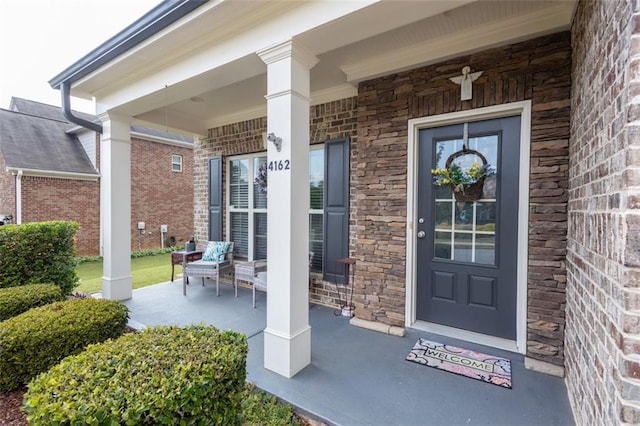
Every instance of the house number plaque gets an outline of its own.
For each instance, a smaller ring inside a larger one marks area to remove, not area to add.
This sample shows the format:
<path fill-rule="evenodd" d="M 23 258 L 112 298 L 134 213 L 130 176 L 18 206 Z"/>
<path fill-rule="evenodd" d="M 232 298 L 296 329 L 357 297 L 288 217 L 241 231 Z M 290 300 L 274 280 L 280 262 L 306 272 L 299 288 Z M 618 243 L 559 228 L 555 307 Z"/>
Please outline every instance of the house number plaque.
<path fill-rule="evenodd" d="M 268 170 L 271 171 L 277 171 L 290 170 L 290 160 L 277 160 L 273 161 L 270 161 L 268 165 Z"/>

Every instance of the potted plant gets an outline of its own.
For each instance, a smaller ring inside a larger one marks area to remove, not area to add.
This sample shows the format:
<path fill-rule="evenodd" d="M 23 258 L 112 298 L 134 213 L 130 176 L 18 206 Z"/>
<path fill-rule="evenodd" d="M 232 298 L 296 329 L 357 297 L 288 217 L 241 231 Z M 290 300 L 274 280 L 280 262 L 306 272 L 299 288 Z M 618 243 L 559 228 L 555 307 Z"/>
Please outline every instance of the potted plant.
<path fill-rule="evenodd" d="M 434 185 L 439 186 L 448 185 L 452 188 L 456 201 L 476 201 L 482 197 L 483 187 L 485 178 L 496 173 L 487 162 L 485 157 L 479 152 L 474 150 L 464 149 L 454 153 L 447 159 L 445 168 L 436 168 L 431 170 Z M 477 156 L 482 162 L 475 161 L 468 167 L 463 167 L 455 160 L 465 156 Z"/>

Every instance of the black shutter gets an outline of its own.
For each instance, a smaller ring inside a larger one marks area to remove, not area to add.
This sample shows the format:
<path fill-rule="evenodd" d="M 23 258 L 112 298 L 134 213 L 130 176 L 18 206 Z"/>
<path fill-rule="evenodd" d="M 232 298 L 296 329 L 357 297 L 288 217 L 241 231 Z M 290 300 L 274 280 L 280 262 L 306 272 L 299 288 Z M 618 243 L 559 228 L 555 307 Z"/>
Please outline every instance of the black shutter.
<path fill-rule="evenodd" d="M 324 205 L 324 210 L 323 279 L 332 282 L 345 283 L 343 265 L 337 265 L 337 260 L 348 257 L 349 228 L 349 138 L 342 138 L 325 142 Z"/>
<path fill-rule="evenodd" d="M 209 181 L 208 184 L 209 190 L 208 199 L 209 221 L 209 241 L 222 241 L 222 157 L 220 156 L 209 158 L 208 177 Z"/>

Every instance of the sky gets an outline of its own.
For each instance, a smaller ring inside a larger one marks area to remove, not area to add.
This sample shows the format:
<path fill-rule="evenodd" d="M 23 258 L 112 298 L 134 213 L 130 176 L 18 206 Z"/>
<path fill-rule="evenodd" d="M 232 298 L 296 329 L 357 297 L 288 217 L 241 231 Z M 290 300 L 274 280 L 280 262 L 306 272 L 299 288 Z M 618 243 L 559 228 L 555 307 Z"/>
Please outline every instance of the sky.
<path fill-rule="evenodd" d="M 12 95 L 45 103 L 60 106 L 60 92 L 51 88 L 48 81 L 137 19 L 158 4 L 161 0 L 0 0 L 0 108 L 8 109 Z M 72 109 L 90 113 L 95 113 L 93 102 L 72 98 L 71 103 Z"/>

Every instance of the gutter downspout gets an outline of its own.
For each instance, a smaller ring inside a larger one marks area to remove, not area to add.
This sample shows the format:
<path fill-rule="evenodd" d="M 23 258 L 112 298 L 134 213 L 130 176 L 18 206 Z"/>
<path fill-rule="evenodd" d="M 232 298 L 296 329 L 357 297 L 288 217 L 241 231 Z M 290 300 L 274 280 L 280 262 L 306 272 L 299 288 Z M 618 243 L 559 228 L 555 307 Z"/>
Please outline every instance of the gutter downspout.
<path fill-rule="evenodd" d="M 22 188 L 22 180 L 23 172 L 20 168 L 17 173 L 16 178 L 16 215 L 15 224 L 22 224 L 22 196 L 21 192 Z"/>
<path fill-rule="evenodd" d="M 65 117 L 70 121 L 83 127 L 101 134 L 103 133 L 103 129 L 102 125 L 83 119 L 74 115 L 71 110 L 70 103 L 70 81 L 65 81 L 60 84 L 61 95 L 62 101 L 61 101 L 63 113 Z"/>

